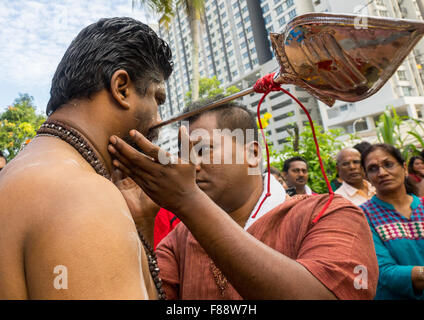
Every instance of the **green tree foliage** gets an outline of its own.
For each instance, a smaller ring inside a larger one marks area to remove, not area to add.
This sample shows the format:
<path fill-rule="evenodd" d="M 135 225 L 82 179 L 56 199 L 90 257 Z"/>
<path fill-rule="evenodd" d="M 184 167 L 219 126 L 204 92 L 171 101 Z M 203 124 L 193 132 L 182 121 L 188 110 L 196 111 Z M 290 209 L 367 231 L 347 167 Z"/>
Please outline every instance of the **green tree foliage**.
<path fill-rule="evenodd" d="M 220 85 L 221 85 L 220 81 L 214 76 L 211 78 L 200 78 L 199 85 L 199 100 L 210 98 L 220 95 L 227 96 L 236 93 L 240 91 L 236 86 L 230 86 L 224 90 Z M 192 90 L 186 93 L 185 101 L 188 105 L 192 101 Z"/>
<path fill-rule="evenodd" d="M 309 168 L 309 179 L 308 184 L 316 193 L 327 193 L 328 189 L 322 174 L 320 167 L 312 132 L 311 128 L 308 124 L 298 136 L 294 134 L 288 137 L 286 143 L 281 151 L 276 151 L 271 148 L 270 155 L 272 159 L 276 159 L 270 164 L 282 170 L 284 161 L 289 158 L 296 156 L 301 156 L 307 161 Z M 336 155 L 345 145 L 338 139 L 344 132 L 340 129 L 330 129 L 325 132 L 321 126 L 314 126 L 316 131 L 317 140 L 320 148 L 320 152 L 326 173 L 330 181 L 336 177 Z"/>
<path fill-rule="evenodd" d="M 8 161 L 14 158 L 19 151 L 22 145 L 28 143 L 35 135 L 38 129 L 45 120 L 44 115 L 37 115 L 35 107 L 33 104 L 33 97 L 26 94 L 20 94 L 19 98 L 15 99 L 14 103 L 5 110 L 0 116 L 0 150 L 6 151 Z"/>

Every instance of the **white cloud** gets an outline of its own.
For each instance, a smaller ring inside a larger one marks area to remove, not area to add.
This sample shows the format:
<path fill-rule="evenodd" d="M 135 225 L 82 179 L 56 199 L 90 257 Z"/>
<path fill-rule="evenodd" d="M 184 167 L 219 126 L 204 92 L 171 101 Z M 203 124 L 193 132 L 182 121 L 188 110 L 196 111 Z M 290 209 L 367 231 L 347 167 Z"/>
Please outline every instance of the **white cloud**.
<path fill-rule="evenodd" d="M 104 17 L 125 16 L 130 16 L 145 22 L 155 22 L 155 17 L 146 17 L 145 13 L 139 9 L 132 11 L 131 0 L 118 0 L 112 1 L 96 0 L 88 1 L 64 0 L 55 2 L 44 0 L 34 1 L 18 0 L 14 1 L 0 0 L 0 71 L 0 83 L 9 87 L 16 87 L 17 93 L 24 88 L 36 87 L 43 91 L 44 96 L 49 92 L 51 80 L 56 68 L 66 49 L 72 40 L 82 28 Z M 4 107 L 6 103 L 0 99 L 0 107 Z M 28 92 L 30 94 L 36 97 L 36 93 Z"/>

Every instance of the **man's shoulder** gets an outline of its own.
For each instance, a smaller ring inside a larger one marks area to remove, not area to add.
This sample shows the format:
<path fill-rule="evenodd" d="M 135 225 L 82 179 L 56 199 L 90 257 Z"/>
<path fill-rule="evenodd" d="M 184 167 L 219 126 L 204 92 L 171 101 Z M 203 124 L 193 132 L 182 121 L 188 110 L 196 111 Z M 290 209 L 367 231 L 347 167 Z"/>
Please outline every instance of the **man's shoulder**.
<path fill-rule="evenodd" d="M 339 194 L 334 194 L 331 199 L 329 194 L 319 194 L 317 195 L 302 195 L 294 196 L 278 207 L 273 210 L 275 214 L 280 216 L 285 219 L 287 217 L 292 222 L 298 221 L 300 223 L 306 223 L 312 226 L 322 219 L 330 215 L 342 221 L 346 220 L 347 215 L 354 215 L 363 216 L 363 212 L 350 201 Z M 317 222 L 316 220 L 320 213 L 322 213 Z"/>
<path fill-rule="evenodd" d="M 76 215 L 80 212 L 94 212 L 107 211 L 120 208 L 127 208 L 125 201 L 119 191 L 112 182 L 93 172 L 75 169 L 62 170 L 61 166 L 48 168 L 47 167 L 29 167 L 25 170 L 14 170 L 10 172 L 0 180 L 0 187 L 3 191 L 0 196 L 1 207 L 7 212 L 11 214 L 25 215 L 25 218 L 48 216 L 57 216 L 61 214 L 71 214 Z"/>

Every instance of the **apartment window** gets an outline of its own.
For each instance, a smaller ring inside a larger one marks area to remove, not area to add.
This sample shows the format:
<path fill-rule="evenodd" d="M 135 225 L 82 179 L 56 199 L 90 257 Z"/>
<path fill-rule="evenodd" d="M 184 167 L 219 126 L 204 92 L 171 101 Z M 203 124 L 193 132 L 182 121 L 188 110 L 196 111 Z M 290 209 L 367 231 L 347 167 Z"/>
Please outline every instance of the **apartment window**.
<path fill-rule="evenodd" d="M 242 54 L 242 57 L 245 58 L 243 59 L 248 58 L 248 53 L 246 52 Z"/>
<path fill-rule="evenodd" d="M 244 32 L 240 32 L 238 36 L 240 37 L 238 38 L 243 38 L 244 36 Z"/>
<path fill-rule="evenodd" d="M 268 24 L 271 20 L 271 16 L 269 15 L 268 15 L 264 18 L 265 24 Z"/>
<path fill-rule="evenodd" d="M 264 14 L 268 12 L 269 10 L 269 6 L 267 3 L 262 9 L 262 11 Z"/>
<path fill-rule="evenodd" d="M 399 70 L 397 73 L 399 80 L 404 81 L 406 81 L 407 80 L 406 71 L 402 70 Z"/>
<path fill-rule="evenodd" d="M 349 110 L 348 109 L 348 105 L 346 104 L 341 106 L 340 105 L 340 110 L 341 112 Z"/>
<path fill-rule="evenodd" d="M 248 10 L 247 6 L 246 6 L 242 8 L 241 11 L 243 13 L 244 13 Z"/>
<path fill-rule="evenodd" d="M 383 17 L 388 17 L 388 13 L 387 10 L 378 10 L 379 15 Z"/>
<path fill-rule="evenodd" d="M 249 44 L 254 42 L 254 38 L 252 37 L 248 39 L 248 42 Z"/>
<path fill-rule="evenodd" d="M 293 0 L 287 0 L 286 2 L 287 8 L 289 8 L 294 4 Z"/>
<path fill-rule="evenodd" d="M 228 21 L 226 21 L 223 25 L 223 26 L 225 29 L 228 25 Z"/>
<path fill-rule="evenodd" d="M 401 89 L 404 96 L 412 96 L 413 94 L 413 89 L 411 87 L 407 86 L 402 86 Z"/>
<path fill-rule="evenodd" d="M 277 92 L 279 93 L 275 93 L 275 94 L 270 96 L 271 101 L 272 100 L 276 98 L 285 94 L 284 92 Z"/>
<path fill-rule="evenodd" d="M 244 23 L 246 23 L 250 21 L 250 17 L 248 16 L 244 18 Z"/>
<path fill-rule="evenodd" d="M 237 28 L 241 28 L 242 26 L 242 22 L 241 21 L 237 23 Z"/>
<path fill-rule="evenodd" d="M 279 17 L 278 22 L 280 27 L 284 25 L 285 25 L 286 21 L 285 22 L 285 17 L 284 16 L 280 18 Z"/>
<path fill-rule="evenodd" d="M 233 56 L 233 50 L 229 50 L 231 51 L 228 51 L 228 55 L 229 57 Z"/>
<path fill-rule="evenodd" d="M 281 14 L 284 10 L 283 11 L 283 7 L 284 6 L 280 5 L 276 8 L 276 11 L 277 15 Z"/>
<path fill-rule="evenodd" d="M 287 100 L 283 102 L 273 106 L 270 108 L 274 111 L 284 107 L 285 106 L 290 105 L 292 103 L 291 100 Z"/>
<path fill-rule="evenodd" d="M 296 17 L 296 10 L 294 9 L 290 11 L 289 14 L 290 19 L 294 19 L 292 18 Z"/>
<path fill-rule="evenodd" d="M 333 109 L 328 109 L 327 112 L 328 118 L 331 119 L 338 117 L 340 115 L 340 111 L 339 108 L 331 108 Z"/>

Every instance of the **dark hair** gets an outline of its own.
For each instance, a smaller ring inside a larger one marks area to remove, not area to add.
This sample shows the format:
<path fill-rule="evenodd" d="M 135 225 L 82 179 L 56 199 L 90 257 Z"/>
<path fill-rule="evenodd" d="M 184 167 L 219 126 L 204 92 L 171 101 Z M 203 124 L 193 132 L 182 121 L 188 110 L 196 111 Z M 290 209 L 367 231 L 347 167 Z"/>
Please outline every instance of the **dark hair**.
<path fill-rule="evenodd" d="M 190 123 L 193 123 L 201 117 L 207 114 L 216 114 L 217 123 L 218 129 L 230 129 L 228 130 L 242 129 L 246 139 L 252 136 L 247 134 L 247 130 L 253 130 L 253 141 L 258 141 L 258 130 L 255 115 L 252 111 L 248 110 L 247 107 L 234 101 L 230 101 L 218 107 L 212 109 L 192 116 L 184 119 Z M 194 102 L 184 108 L 183 113 L 194 111 L 202 107 L 210 104 L 223 98 L 222 94 L 218 96 Z M 246 143 L 251 141 L 245 141 Z"/>
<path fill-rule="evenodd" d="M 416 174 L 416 172 L 413 168 L 414 162 L 418 159 L 424 162 L 424 159 L 420 156 L 414 156 L 410 158 L 408 164 L 408 173 L 412 174 Z"/>
<path fill-rule="evenodd" d="M 353 146 L 353 148 L 354 148 L 360 152 L 361 154 L 362 155 L 366 150 L 372 146 L 369 142 L 365 141 L 363 141 Z"/>
<path fill-rule="evenodd" d="M 3 153 L 4 152 L 0 151 L 0 158 L 5 158 L 6 160 L 6 158 Z"/>
<path fill-rule="evenodd" d="M 306 165 L 308 169 L 308 164 L 305 159 L 299 156 L 295 156 L 295 157 L 290 158 L 284 161 L 283 168 L 283 172 L 288 172 L 288 171 L 290 168 L 291 163 L 297 161 L 303 161 Z"/>
<path fill-rule="evenodd" d="M 378 149 L 380 149 L 394 157 L 397 162 L 401 165 L 405 165 L 405 161 L 400 151 L 395 147 L 389 144 L 374 144 L 364 152 L 364 153 L 361 157 L 361 163 L 366 173 L 366 170 L 365 163 L 369 154 Z M 418 195 L 418 191 L 416 187 L 407 178 L 406 176 L 404 182 L 406 190 L 406 193 Z"/>
<path fill-rule="evenodd" d="M 134 83 L 139 94 L 144 96 L 149 85 L 153 82 L 159 82 L 168 78 L 172 72 L 173 67 L 172 54 L 168 44 L 158 37 L 150 27 L 134 19 L 126 17 L 111 18 L 103 19 L 84 28 L 70 44 L 58 66 L 52 81 L 51 96 L 47 106 L 46 114 L 50 115 L 65 103 L 78 98 L 89 98 L 94 94 L 104 88 L 110 90 L 110 81 L 113 73 L 120 69 L 126 70 Z"/>

